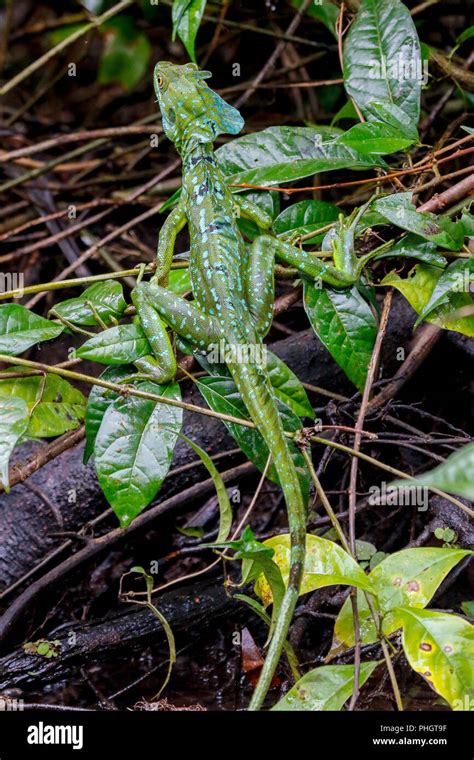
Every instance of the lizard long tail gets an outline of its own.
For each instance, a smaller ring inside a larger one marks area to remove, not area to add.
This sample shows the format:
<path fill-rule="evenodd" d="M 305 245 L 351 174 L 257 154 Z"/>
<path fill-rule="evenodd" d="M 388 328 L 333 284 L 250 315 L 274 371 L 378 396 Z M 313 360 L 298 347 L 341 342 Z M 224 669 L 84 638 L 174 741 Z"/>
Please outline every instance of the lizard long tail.
<path fill-rule="evenodd" d="M 254 364 L 240 364 L 229 366 L 235 382 L 253 421 L 267 444 L 273 464 L 277 471 L 286 502 L 291 540 L 290 571 L 288 587 L 284 596 L 267 655 L 261 674 L 248 709 L 254 711 L 260 709 L 267 693 L 280 658 L 297 601 L 304 567 L 306 527 L 305 507 L 297 472 L 291 455 L 278 410 L 269 387 L 269 383 Z"/>

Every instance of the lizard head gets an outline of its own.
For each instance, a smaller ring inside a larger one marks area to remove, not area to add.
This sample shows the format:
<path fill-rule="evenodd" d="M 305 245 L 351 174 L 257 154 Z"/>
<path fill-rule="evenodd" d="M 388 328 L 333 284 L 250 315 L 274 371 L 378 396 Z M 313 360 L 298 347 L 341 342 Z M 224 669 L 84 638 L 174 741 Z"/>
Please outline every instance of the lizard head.
<path fill-rule="evenodd" d="M 218 94 L 208 87 L 204 80 L 211 76 L 210 72 L 200 71 L 195 64 L 177 65 L 167 62 L 158 62 L 154 69 L 154 85 L 162 116 L 163 128 L 168 138 L 175 143 L 178 150 L 200 143 L 213 142 L 218 135 L 223 133 L 238 134 L 245 123 L 239 112 L 223 100 Z"/>

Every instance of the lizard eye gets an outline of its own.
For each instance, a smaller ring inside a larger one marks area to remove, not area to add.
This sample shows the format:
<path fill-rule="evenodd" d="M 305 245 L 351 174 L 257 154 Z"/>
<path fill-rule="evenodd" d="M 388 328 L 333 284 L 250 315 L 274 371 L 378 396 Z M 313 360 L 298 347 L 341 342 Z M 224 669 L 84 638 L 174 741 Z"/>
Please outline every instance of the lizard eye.
<path fill-rule="evenodd" d="M 163 77 L 160 75 L 158 75 L 157 78 L 157 83 L 160 88 L 162 88 L 164 83 Z"/>

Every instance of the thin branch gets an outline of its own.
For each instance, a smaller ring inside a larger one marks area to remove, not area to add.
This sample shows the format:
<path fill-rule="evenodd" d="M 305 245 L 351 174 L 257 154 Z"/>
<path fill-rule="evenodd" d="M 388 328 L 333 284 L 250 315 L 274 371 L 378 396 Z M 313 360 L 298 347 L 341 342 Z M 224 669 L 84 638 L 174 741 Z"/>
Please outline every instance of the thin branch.
<path fill-rule="evenodd" d="M 79 39 L 90 31 L 100 26 L 106 21 L 132 4 L 135 0 L 123 0 L 84 26 L 74 32 L 29 65 L 0 88 L 0 96 L 4 95 L 28 77 L 37 70 L 41 68 L 60 52 L 68 47 L 74 42 Z"/>

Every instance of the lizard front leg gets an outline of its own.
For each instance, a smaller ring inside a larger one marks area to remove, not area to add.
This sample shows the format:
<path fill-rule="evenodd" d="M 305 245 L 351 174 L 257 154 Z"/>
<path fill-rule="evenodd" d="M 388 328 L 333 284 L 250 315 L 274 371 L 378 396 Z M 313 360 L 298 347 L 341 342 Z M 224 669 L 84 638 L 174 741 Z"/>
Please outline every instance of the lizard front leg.
<path fill-rule="evenodd" d="M 273 221 L 271 215 L 250 200 L 248 200 L 246 196 L 238 195 L 234 195 L 233 198 L 236 215 L 254 222 L 260 229 L 267 230 L 271 228 Z"/>
<path fill-rule="evenodd" d="M 132 301 L 136 308 L 143 329 L 153 350 L 153 356 L 147 356 L 134 362 L 137 368 L 151 375 L 161 383 L 171 380 L 176 372 L 176 360 L 166 327 L 168 326 L 184 339 L 197 348 L 207 350 L 210 345 L 219 341 L 222 336 L 218 321 L 203 312 L 196 306 L 158 285 L 143 282 L 138 284 L 132 293 Z"/>
<path fill-rule="evenodd" d="M 261 338 L 266 335 L 271 326 L 273 315 L 274 291 L 274 266 L 275 252 L 273 247 L 266 244 L 267 236 L 262 236 L 255 239 L 249 250 L 244 282 L 247 305 L 256 331 Z"/>
<path fill-rule="evenodd" d="M 354 283 L 357 279 L 357 273 L 340 269 L 318 258 L 305 250 L 296 247 L 270 235 L 261 235 L 253 241 L 250 256 L 266 260 L 272 258 L 292 266 L 307 277 L 313 280 L 320 279 L 334 287 L 346 287 Z"/>
<path fill-rule="evenodd" d="M 156 262 L 156 269 L 151 279 L 152 283 L 166 286 L 173 256 L 176 237 L 186 224 L 187 218 L 180 203 L 178 206 L 172 210 L 165 220 L 160 231 L 157 247 Z"/>

